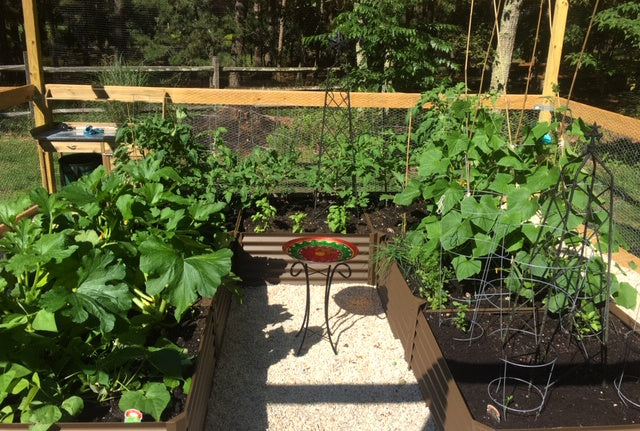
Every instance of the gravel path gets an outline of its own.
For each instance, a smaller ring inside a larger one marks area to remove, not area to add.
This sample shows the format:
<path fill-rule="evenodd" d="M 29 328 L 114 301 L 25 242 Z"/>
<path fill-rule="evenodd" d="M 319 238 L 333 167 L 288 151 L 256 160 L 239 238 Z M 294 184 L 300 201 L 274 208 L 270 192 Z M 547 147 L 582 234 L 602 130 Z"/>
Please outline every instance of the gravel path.
<path fill-rule="evenodd" d="M 205 430 L 397 430 L 408 431 L 419 430 L 436 431 L 415 379 L 404 360 L 401 344 L 391 333 L 376 290 L 371 285 L 335 284 L 332 288 L 329 311 L 330 323 L 339 353 L 335 356 L 328 341 L 318 334 L 324 326 L 323 303 L 323 286 L 312 286 L 311 313 L 309 331 L 299 356 L 294 356 L 302 337 L 296 337 L 304 312 L 304 286 L 276 285 L 246 287 L 244 303 L 233 302 L 230 312 L 220 359 L 217 366 Z"/>

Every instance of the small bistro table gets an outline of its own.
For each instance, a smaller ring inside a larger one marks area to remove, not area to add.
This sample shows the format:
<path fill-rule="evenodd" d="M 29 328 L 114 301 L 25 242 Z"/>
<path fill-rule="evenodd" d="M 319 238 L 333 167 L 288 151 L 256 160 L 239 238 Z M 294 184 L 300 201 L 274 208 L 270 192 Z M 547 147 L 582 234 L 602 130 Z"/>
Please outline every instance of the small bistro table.
<path fill-rule="evenodd" d="M 328 310 L 331 285 L 336 272 L 345 279 L 351 277 L 351 269 L 347 262 L 357 256 L 359 251 L 356 245 L 340 238 L 325 236 L 311 236 L 292 239 L 283 245 L 283 251 L 296 260 L 290 270 L 291 275 L 295 277 L 304 271 L 306 282 L 306 293 L 305 312 L 302 325 L 296 336 L 302 334 L 302 340 L 295 355 L 299 355 L 305 340 L 309 324 L 310 306 L 310 287 L 309 276 L 310 272 L 325 275 L 324 315 L 328 338 L 335 355 L 337 350 L 331 336 L 331 331 L 329 323 Z"/>

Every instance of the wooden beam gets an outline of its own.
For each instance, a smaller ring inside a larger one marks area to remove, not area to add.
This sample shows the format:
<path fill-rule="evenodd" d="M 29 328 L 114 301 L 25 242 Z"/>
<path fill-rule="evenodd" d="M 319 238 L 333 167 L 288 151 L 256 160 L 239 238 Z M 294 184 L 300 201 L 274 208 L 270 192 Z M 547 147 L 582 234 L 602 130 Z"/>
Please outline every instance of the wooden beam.
<path fill-rule="evenodd" d="M 44 74 L 41 62 L 41 41 L 39 33 L 38 18 L 37 9 L 35 0 L 22 0 L 22 4 L 24 21 L 24 28 L 29 66 L 29 82 L 35 87 L 36 93 L 34 96 L 34 118 L 36 126 L 51 123 L 52 117 L 45 98 L 41 97 L 44 93 Z"/>
<path fill-rule="evenodd" d="M 34 206 L 30 207 L 21 213 L 16 217 L 16 222 L 24 218 L 33 218 L 39 211 L 38 212 L 38 207 L 34 205 Z M 2 238 L 6 232 L 10 231 L 12 229 L 8 226 L 3 224 L 0 224 L 0 238 Z"/>
<path fill-rule="evenodd" d="M 26 103 L 32 100 L 35 92 L 35 87 L 32 85 L 24 85 L 26 86 L 14 87 L 0 87 L 0 110 Z"/>
<path fill-rule="evenodd" d="M 132 87 L 122 86 L 106 86 L 96 87 L 88 85 L 46 84 L 46 97 L 51 100 L 113 101 L 161 103 L 167 102 L 179 104 L 221 105 L 314 107 L 324 107 L 324 91 L 311 91 L 236 89 L 191 88 Z M 352 108 L 380 108 L 405 109 L 414 107 L 420 99 L 421 95 L 417 93 L 386 93 L 352 92 L 350 96 Z M 503 95 L 495 100 L 487 98 L 482 101 L 483 105 L 501 109 L 532 109 L 546 101 L 541 95 Z"/>
<path fill-rule="evenodd" d="M 554 87 L 557 87 L 560 66 L 562 58 L 562 51 L 564 38 L 569 5 L 568 0 L 557 0 L 555 6 L 550 39 L 542 92 L 543 97 L 547 97 L 549 100 L 548 104 L 554 106 L 553 99 L 558 91 L 554 91 Z M 549 122 L 551 121 L 551 111 L 547 110 L 541 110 L 539 120 Z"/>
<path fill-rule="evenodd" d="M 164 101 L 166 90 L 160 87 L 143 87 L 109 86 L 73 85 L 59 84 L 47 84 L 45 94 L 48 100 L 70 100 L 93 101 L 111 101 L 134 102 L 161 103 Z"/>
<path fill-rule="evenodd" d="M 324 107 L 324 91 L 258 90 L 191 88 L 136 87 L 116 86 L 93 87 L 88 85 L 47 84 L 46 89 L 46 96 L 51 100 L 111 101 L 210 105 L 232 105 L 282 107 Z M 582 117 L 588 124 L 596 121 L 606 130 L 638 140 L 639 120 L 572 101 L 571 111 L 574 118 Z M 381 93 L 351 92 L 351 106 L 355 108 L 381 108 L 408 109 L 414 107 L 420 99 L 420 93 Z M 547 96 L 539 94 L 524 95 L 520 94 L 509 94 L 494 98 L 484 97 L 481 102 L 483 106 L 499 109 L 520 110 L 537 110 L 553 103 L 555 108 L 567 105 L 568 101 L 562 98 L 552 101 Z M 552 112 L 541 110 L 541 113 L 549 114 Z"/>

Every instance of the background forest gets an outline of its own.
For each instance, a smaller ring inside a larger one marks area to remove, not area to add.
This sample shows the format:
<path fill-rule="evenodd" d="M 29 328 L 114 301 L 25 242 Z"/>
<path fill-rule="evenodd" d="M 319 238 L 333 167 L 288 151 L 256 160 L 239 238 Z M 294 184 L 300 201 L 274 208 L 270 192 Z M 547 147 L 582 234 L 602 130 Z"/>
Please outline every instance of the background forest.
<path fill-rule="evenodd" d="M 553 9 L 553 2 L 526 0 L 359 0 L 235 0 L 37 0 L 45 66 L 97 66 L 118 61 L 130 65 L 211 65 L 215 56 L 223 66 L 315 66 L 321 68 L 332 66 L 336 60 L 328 46 L 329 36 L 339 31 L 348 40 L 345 58 L 340 60 L 350 65 L 355 85 L 359 90 L 421 92 L 447 81 L 462 82 L 466 70 L 470 89 L 502 88 L 503 84 L 490 74 L 500 68 L 495 62 L 496 42 L 493 25 L 500 20 L 503 31 L 512 34 L 513 46 L 501 44 L 509 54 L 507 92 L 523 93 L 530 73 L 529 93 L 540 93 L 550 30 L 549 15 Z M 559 93 L 566 96 L 577 62 L 582 62 L 572 98 L 637 117 L 640 112 L 640 3 L 634 0 L 570 0 Z M 0 65 L 22 64 L 25 45 L 22 23 L 21 1 L 0 0 Z M 154 76 L 149 85 L 203 86 L 192 77 Z M 253 82 L 249 75 L 231 75 L 226 85 L 247 87 L 266 84 Z M 0 85 L 21 84 L 24 74 L 0 71 Z M 61 75 L 52 80 L 68 82 L 70 78 Z M 316 83 L 322 83 L 323 76 L 319 73 Z M 510 34 L 501 34 L 506 41 Z"/>

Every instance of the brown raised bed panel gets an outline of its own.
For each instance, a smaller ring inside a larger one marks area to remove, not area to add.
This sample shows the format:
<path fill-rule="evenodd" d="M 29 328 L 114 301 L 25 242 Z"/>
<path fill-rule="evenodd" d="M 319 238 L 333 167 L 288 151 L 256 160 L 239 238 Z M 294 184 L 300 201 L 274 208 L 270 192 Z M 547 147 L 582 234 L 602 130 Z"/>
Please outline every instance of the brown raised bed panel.
<path fill-rule="evenodd" d="M 240 233 L 238 237 L 238 247 L 234 261 L 234 272 L 247 284 L 252 284 L 268 282 L 273 283 L 304 284 L 305 280 L 304 273 L 294 277 L 290 274 L 290 270 L 295 260 L 282 251 L 282 245 L 292 239 L 305 236 L 318 236 L 337 237 L 351 242 L 357 246 L 359 250 L 358 256 L 348 262 L 352 272 L 348 282 L 374 284 L 374 272 L 371 268 L 370 261 L 379 237 L 379 233 L 373 233 L 366 235 L 303 234 L 281 233 L 267 233 L 263 234 L 247 233 Z M 315 284 L 324 284 L 324 277 L 320 274 L 310 274 L 310 281 Z M 337 273 L 334 282 L 342 282 L 342 278 Z"/>
<path fill-rule="evenodd" d="M 210 306 L 200 344 L 196 368 L 192 378 L 192 386 L 188 395 L 184 411 L 173 418 L 165 422 L 125 423 L 121 422 L 71 423 L 60 423 L 53 426 L 52 430 L 59 431 L 113 431 L 134 430 L 157 431 L 202 431 L 204 428 L 215 366 L 221 344 L 232 295 L 227 288 L 220 287 L 213 299 L 208 301 Z M 1 424 L 0 429 L 5 430 L 29 430 L 28 424 Z"/>
<path fill-rule="evenodd" d="M 377 287 L 390 327 L 395 337 L 398 338 L 403 346 L 407 363 L 411 365 L 411 359 L 414 341 L 417 319 L 426 301 L 413 295 L 411 290 L 398 266 L 395 262 L 392 262 L 380 275 Z"/>

